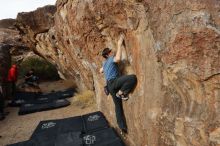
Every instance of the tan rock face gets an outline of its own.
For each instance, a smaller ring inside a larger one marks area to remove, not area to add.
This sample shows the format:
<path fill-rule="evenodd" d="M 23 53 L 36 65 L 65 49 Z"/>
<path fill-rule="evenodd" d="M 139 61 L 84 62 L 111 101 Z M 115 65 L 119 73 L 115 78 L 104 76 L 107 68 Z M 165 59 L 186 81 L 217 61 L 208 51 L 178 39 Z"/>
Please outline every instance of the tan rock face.
<path fill-rule="evenodd" d="M 46 32 L 54 25 L 53 16 L 56 11 L 56 7 L 54 6 L 49 6 L 51 5 L 40 8 L 37 9 L 37 10 L 30 12 L 26 12 L 18 13 L 15 26 L 20 30 L 20 34 L 23 34 L 23 42 L 25 42 L 28 46 L 28 47 L 33 49 L 36 45 L 36 41 L 35 38 L 37 34 L 40 34 Z M 35 53 L 37 53 L 36 51 Z"/>
<path fill-rule="evenodd" d="M 0 43 L 6 44 L 9 48 L 10 53 L 12 56 L 12 58 L 13 62 L 20 63 L 18 62 L 22 61 L 24 57 L 25 58 L 28 53 L 30 53 L 30 49 L 27 46 L 22 40 L 22 36 L 19 31 L 16 27 L 15 24 L 16 24 L 16 20 L 14 19 L 2 19 L 4 20 L 0 20 Z"/>
<path fill-rule="evenodd" d="M 53 15 L 56 11 L 56 7 L 51 5 L 49 5 L 44 7 L 43 7 L 36 10 L 32 12 L 25 12 L 19 13 L 16 20 L 21 23 L 22 26 L 22 23 L 24 27 L 29 27 L 25 30 L 33 32 L 33 35 L 40 33 L 47 32 L 54 23 L 53 20 Z"/>
<path fill-rule="evenodd" d="M 2 19 L 4 20 L 0 20 L 0 42 L 3 43 L 13 46 L 22 46 L 23 44 L 21 43 L 22 39 L 20 35 L 19 36 L 19 31 L 17 30 L 16 29 L 14 25 L 16 22 L 16 20 L 12 19 Z"/>
<path fill-rule="evenodd" d="M 195 1 L 185 0 L 170 1 L 154 0 L 141 0 L 137 1 L 133 0 L 122 1 L 116 0 L 64 0 L 57 0 L 57 11 L 54 16 L 54 24 L 45 32 L 34 30 L 24 27 L 26 36 L 31 36 L 29 41 L 34 42 L 36 52 L 37 52 L 55 64 L 65 78 L 74 78 L 78 83 L 79 87 L 84 88 L 95 89 L 97 97 L 96 101 L 100 110 L 104 112 L 112 125 L 117 126 L 114 111 L 114 105 L 110 96 L 106 97 L 103 92 L 104 78 L 98 71 L 103 61 L 100 54 L 103 48 L 109 47 L 116 51 L 116 45 L 118 37 L 122 31 L 125 35 L 125 48 L 123 51 L 122 71 L 126 74 L 135 73 L 138 77 L 138 84 L 133 94 L 132 93 L 129 100 L 123 104 L 129 130 L 127 143 L 132 146 L 215 146 L 219 145 L 220 107 L 219 101 L 220 97 L 220 4 L 219 0 L 193 0 Z M 43 19 L 46 14 L 40 14 L 38 17 Z M 33 18 L 32 24 L 37 24 L 37 21 Z"/>

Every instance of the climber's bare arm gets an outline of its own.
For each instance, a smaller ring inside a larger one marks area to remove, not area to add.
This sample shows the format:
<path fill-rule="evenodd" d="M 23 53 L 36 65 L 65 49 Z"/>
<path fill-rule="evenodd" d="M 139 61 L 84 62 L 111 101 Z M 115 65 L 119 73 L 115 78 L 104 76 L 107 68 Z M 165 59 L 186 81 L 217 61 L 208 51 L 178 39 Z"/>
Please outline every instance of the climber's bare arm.
<path fill-rule="evenodd" d="M 122 51 L 122 44 L 124 39 L 124 35 L 122 33 L 119 38 L 117 46 L 117 50 L 116 54 L 114 58 L 114 62 L 118 63 L 119 61 L 120 63 Z"/>
<path fill-rule="evenodd" d="M 99 72 L 102 73 L 103 73 L 103 68 L 104 67 L 100 68 Z"/>

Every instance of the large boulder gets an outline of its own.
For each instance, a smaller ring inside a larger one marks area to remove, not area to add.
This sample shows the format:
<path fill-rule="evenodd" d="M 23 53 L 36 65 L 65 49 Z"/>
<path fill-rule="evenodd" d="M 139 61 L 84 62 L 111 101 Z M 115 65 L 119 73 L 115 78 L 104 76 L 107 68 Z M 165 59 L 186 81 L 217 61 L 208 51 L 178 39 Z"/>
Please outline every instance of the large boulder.
<path fill-rule="evenodd" d="M 114 111 L 114 105 L 111 98 L 104 95 L 103 88 L 105 81 L 102 74 L 97 73 L 103 62 L 100 52 L 103 48 L 109 47 L 116 51 L 116 45 L 120 33 L 125 33 L 125 48 L 123 51 L 123 73 L 128 74 L 135 73 L 138 78 L 138 85 L 128 101 L 123 104 L 129 132 L 127 141 L 128 145 L 135 146 L 204 146 L 211 145 L 215 146 L 220 145 L 218 138 L 220 125 L 220 105 L 219 103 L 220 93 L 220 21 L 219 16 L 220 0 L 168 0 L 129 0 L 125 1 L 117 0 L 58 0 L 56 4 L 57 12 L 51 17 L 49 22 L 55 22 L 48 27 L 48 22 L 45 27 L 37 24 L 45 24 L 36 18 L 48 18 L 47 13 L 38 13 L 41 15 L 34 15 L 34 12 L 26 15 L 31 19 L 30 23 L 35 25 L 23 25 L 22 29 L 26 37 L 25 39 L 33 42 L 33 47 L 37 53 L 57 65 L 64 78 L 74 78 L 80 88 L 85 88 L 94 89 L 96 93 L 96 101 L 100 110 L 104 112 L 112 125 L 117 126 Z"/>

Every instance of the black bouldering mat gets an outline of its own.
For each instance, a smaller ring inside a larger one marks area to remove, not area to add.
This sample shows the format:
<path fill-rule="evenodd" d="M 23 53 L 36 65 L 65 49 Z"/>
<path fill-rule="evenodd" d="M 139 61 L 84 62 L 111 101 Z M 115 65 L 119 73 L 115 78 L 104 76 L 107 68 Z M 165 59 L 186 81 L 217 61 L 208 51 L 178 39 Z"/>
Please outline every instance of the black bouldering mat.
<path fill-rule="evenodd" d="M 15 96 L 15 100 L 20 99 L 21 99 L 27 100 L 36 98 L 42 93 L 29 92 L 16 92 Z"/>
<path fill-rule="evenodd" d="M 76 92 L 73 88 L 71 88 L 61 91 L 61 96 L 62 98 L 66 98 L 74 96 L 75 91 Z"/>
<path fill-rule="evenodd" d="M 30 141 L 20 142 L 15 144 L 7 145 L 10 146 L 82 146 L 83 144 L 81 136 L 81 132 L 67 132 L 69 133 L 65 133 L 57 135 L 56 136 L 54 139 L 42 139 L 40 138 L 34 139 L 28 140 Z"/>
<path fill-rule="evenodd" d="M 54 101 L 39 104 L 27 103 L 21 105 L 23 106 L 21 106 L 18 114 L 21 115 L 28 114 L 36 112 L 44 111 L 58 108 L 65 107 L 71 104 L 70 103 L 68 100 L 64 99 L 59 99 L 57 100 L 52 100 Z"/>
<path fill-rule="evenodd" d="M 16 92 L 15 97 L 9 104 L 9 106 L 15 107 L 20 106 L 28 101 L 32 101 L 36 99 L 40 96 L 40 93 L 28 92 Z"/>
<path fill-rule="evenodd" d="M 18 107 L 25 103 L 25 100 L 21 99 L 17 100 L 13 100 L 8 103 L 8 106 L 13 107 Z"/>
<path fill-rule="evenodd" d="M 56 144 L 53 146 L 82 146 L 83 142 L 82 143 L 81 132 L 69 132 L 67 133 L 59 134 L 56 139 L 54 143 Z"/>
<path fill-rule="evenodd" d="M 57 99 L 59 100 L 54 100 L 52 103 L 52 108 L 50 109 L 54 109 L 68 106 L 69 104 L 70 106 L 70 102 L 68 100 L 64 99 Z"/>
<path fill-rule="evenodd" d="M 63 133 L 74 132 L 82 132 L 84 128 L 83 123 L 81 116 L 76 116 L 78 117 L 74 117 L 63 119 L 54 120 L 42 121 L 40 122 L 35 130 L 32 135 L 31 138 L 32 139 L 40 138 L 41 139 L 53 139 L 58 135 Z"/>
<path fill-rule="evenodd" d="M 40 95 L 39 99 L 40 98 L 46 98 L 50 100 L 62 99 L 61 94 L 61 93 L 59 90 L 58 92 L 54 92 Z"/>
<path fill-rule="evenodd" d="M 113 128 L 109 128 L 109 126 L 104 116 L 101 112 L 95 112 L 93 113 L 87 114 L 85 115 L 61 119 L 42 121 L 39 123 L 32 135 L 29 141 L 27 141 L 11 145 L 9 146 L 126 146 L 114 130 Z"/>
<path fill-rule="evenodd" d="M 37 146 L 35 142 L 31 140 L 26 141 L 13 144 L 12 144 L 6 146 Z"/>
<path fill-rule="evenodd" d="M 54 100 L 63 99 L 71 97 L 74 95 L 75 91 L 73 88 L 69 88 L 62 91 L 58 91 L 44 94 L 31 92 L 17 92 L 14 99 L 9 103 L 9 106 L 16 107 L 21 106 L 21 105 L 26 103 L 33 104 L 37 104 L 48 103 Z"/>
<path fill-rule="evenodd" d="M 50 138 L 46 139 L 43 137 L 36 137 L 35 139 L 31 139 L 38 145 L 36 146 L 82 146 L 83 142 L 82 143 L 81 132 L 69 132 L 67 133 L 60 133 L 56 135 L 55 133 L 55 138 Z"/>
<path fill-rule="evenodd" d="M 96 112 L 88 114 L 81 116 L 73 117 L 62 119 L 45 121 L 41 121 L 38 125 L 34 132 L 32 136 L 32 139 L 35 135 L 39 135 L 39 133 L 44 132 L 44 130 L 47 135 L 53 134 L 52 135 L 56 132 L 62 133 L 72 131 L 80 131 L 84 133 L 91 131 L 94 131 L 109 127 L 108 123 L 104 116 L 101 112 Z M 52 129 L 57 129 L 57 131 L 55 131 Z M 50 128 L 45 128 L 45 126 L 48 127 Z M 51 131 L 52 130 L 52 133 Z"/>
<path fill-rule="evenodd" d="M 98 111 L 99 112 L 96 112 L 88 114 L 82 116 L 85 128 L 85 132 L 94 131 L 109 127 L 109 125 L 106 119 L 102 113 Z"/>
<path fill-rule="evenodd" d="M 35 139 L 39 137 L 42 139 L 55 139 L 56 136 L 58 132 L 59 126 L 59 120 L 49 120 L 47 121 L 41 121 L 38 125 L 37 127 L 33 133 L 31 137 L 31 139 Z"/>
<path fill-rule="evenodd" d="M 96 146 L 125 146 L 125 143 L 119 138 L 117 138 L 117 139 L 113 141 L 109 141 L 109 142 L 103 145 L 104 144 L 99 145 L 98 143 Z"/>
<path fill-rule="evenodd" d="M 73 89 L 65 89 L 67 90 L 53 92 L 45 94 L 40 95 L 40 97 L 51 99 L 64 99 L 70 97 L 72 97 L 74 94 L 75 90 Z"/>
<path fill-rule="evenodd" d="M 76 116 L 78 117 L 73 117 L 67 118 L 62 120 L 60 125 L 59 132 L 62 133 L 73 131 L 75 132 L 79 131 L 82 132 L 84 131 L 84 127 L 82 117 L 80 116 Z"/>
<path fill-rule="evenodd" d="M 60 101 L 57 99 L 64 99 L 69 97 L 73 97 L 69 94 L 68 94 L 60 92 L 55 92 L 57 93 L 52 93 L 44 95 L 43 94 L 32 100 L 27 100 L 25 103 L 39 104 L 52 102 L 53 101 L 55 100 Z"/>
<path fill-rule="evenodd" d="M 85 133 L 87 134 L 83 135 L 83 141 L 84 145 L 99 146 L 124 146 L 124 144 L 120 138 L 114 130 L 113 128 L 107 128 L 93 132 Z"/>

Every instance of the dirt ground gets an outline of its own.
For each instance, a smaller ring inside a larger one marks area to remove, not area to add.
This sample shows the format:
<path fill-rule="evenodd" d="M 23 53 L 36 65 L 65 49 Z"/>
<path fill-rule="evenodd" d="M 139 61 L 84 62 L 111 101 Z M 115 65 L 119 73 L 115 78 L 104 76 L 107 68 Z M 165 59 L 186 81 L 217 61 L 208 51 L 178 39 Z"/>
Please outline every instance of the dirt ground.
<path fill-rule="evenodd" d="M 78 93 L 77 95 L 70 98 L 71 104 L 70 106 L 54 110 L 39 112 L 36 113 L 19 116 L 18 115 L 18 108 L 7 107 L 6 110 L 10 112 L 6 119 L 2 121 L 0 121 L 0 136 L 2 136 L 0 139 L 0 146 L 5 146 L 5 145 L 14 143 L 22 141 L 28 140 L 37 126 L 40 121 L 44 120 L 55 119 L 59 119 L 81 115 L 92 112 L 97 111 L 96 106 L 94 102 L 90 102 L 84 106 L 82 102 L 78 102 L 79 98 L 77 99 L 78 100 L 74 99 L 76 96 L 80 97 L 85 94 Z M 46 82 L 41 84 L 40 86 L 43 92 L 49 92 L 53 90 L 56 91 L 68 88 L 74 86 L 72 82 L 70 81 L 57 81 L 53 82 Z"/>

